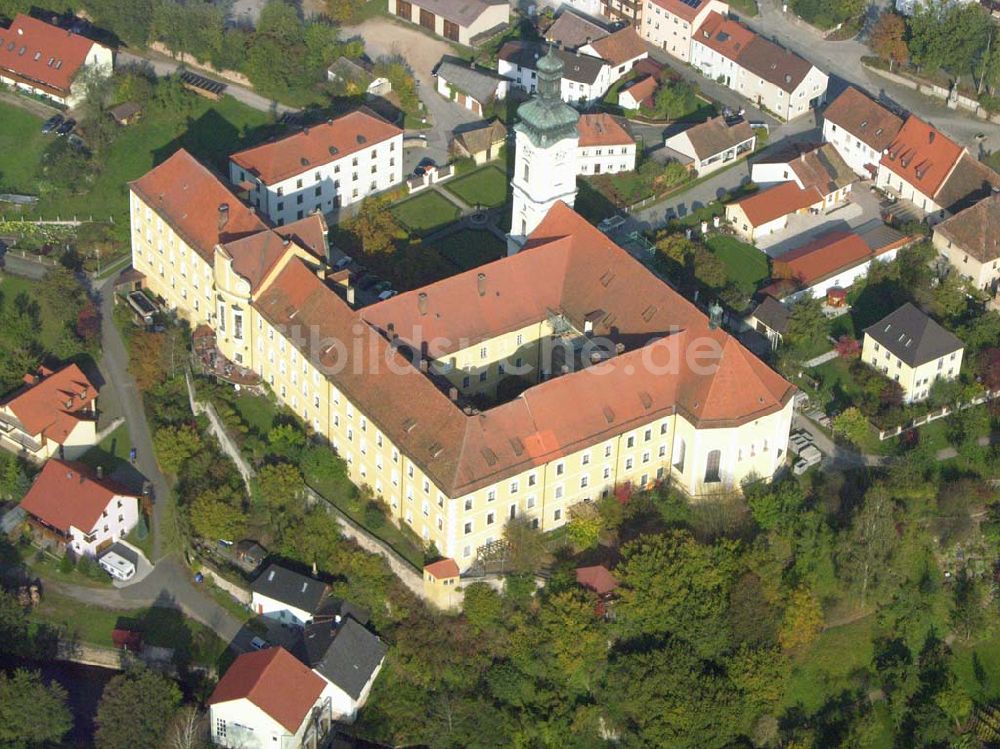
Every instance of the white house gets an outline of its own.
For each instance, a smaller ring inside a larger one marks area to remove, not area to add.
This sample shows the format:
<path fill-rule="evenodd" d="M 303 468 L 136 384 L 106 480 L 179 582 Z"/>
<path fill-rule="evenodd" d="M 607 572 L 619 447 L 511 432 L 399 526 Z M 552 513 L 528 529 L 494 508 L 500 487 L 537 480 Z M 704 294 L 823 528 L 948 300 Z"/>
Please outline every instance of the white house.
<path fill-rule="evenodd" d="M 727 205 L 725 209 L 726 219 L 738 235 L 747 241 L 752 243 L 761 237 L 767 236 L 783 229 L 787 226 L 789 216 L 795 214 L 818 213 L 823 204 L 823 197 L 815 187 L 801 189 L 795 182 L 789 181 L 766 188 Z"/>
<path fill-rule="evenodd" d="M 20 504 L 27 516 L 29 525 L 42 543 L 52 545 L 77 557 L 84 556 L 96 557 L 100 550 L 127 535 L 138 524 L 139 502 L 136 496 L 100 476 L 86 465 L 52 458 L 44 466 Z"/>
<path fill-rule="evenodd" d="M 692 37 L 691 63 L 706 76 L 739 93 L 756 106 L 767 110 L 786 121 L 803 115 L 824 102 L 828 83 L 828 76 L 803 58 L 758 35 L 738 22 L 713 11 L 708 14 L 705 20 Z"/>
<path fill-rule="evenodd" d="M 650 43 L 687 63 L 691 56 L 692 38 L 695 32 L 704 22 L 710 13 L 715 13 L 723 17 L 728 16 L 729 8 L 728 4 L 719 0 L 645 0 L 641 23 L 639 27 L 640 35 Z"/>
<path fill-rule="evenodd" d="M 875 178 L 883 152 L 894 140 L 902 127 L 904 121 L 888 109 L 852 87 L 848 87 L 823 110 L 823 140 L 833 145 L 842 158 L 856 174 L 865 179 Z"/>
<path fill-rule="evenodd" d="M 368 630 L 352 615 L 346 612 L 347 605 L 339 607 L 339 613 L 332 611 L 318 615 L 315 622 L 305 627 L 301 639 L 292 650 L 294 654 L 328 683 L 325 693 L 329 695 L 334 719 L 347 722 L 353 721 L 367 700 L 373 684 L 381 670 L 387 651 L 386 643 Z"/>
<path fill-rule="evenodd" d="M 720 116 L 708 120 L 668 137 L 665 141 L 665 146 L 691 159 L 698 175 L 703 176 L 712 172 L 737 159 L 753 152 L 756 144 L 756 135 L 744 118 L 733 122 L 727 121 L 725 117 Z"/>
<path fill-rule="evenodd" d="M 960 212 L 935 226 L 933 232 L 933 244 L 958 272 L 976 287 L 994 296 L 1000 287 L 1000 193 L 997 193 Z"/>
<path fill-rule="evenodd" d="M 751 166 L 751 182 L 763 186 L 792 181 L 802 190 L 814 187 L 823 197 L 823 209 L 828 210 L 846 200 L 856 179 L 855 173 L 840 156 L 832 144 L 794 144 L 762 158 Z"/>
<path fill-rule="evenodd" d="M 250 586 L 252 594 L 251 607 L 256 614 L 275 619 L 283 623 L 303 626 L 313 620 L 313 616 L 319 607 L 328 591 L 326 584 L 281 566 L 271 563 Z"/>
<path fill-rule="evenodd" d="M 603 113 L 581 115 L 578 125 L 579 139 L 576 156 L 577 174 L 584 175 L 610 174 L 635 170 L 636 158 L 636 142 L 624 125 L 610 115 Z"/>
<path fill-rule="evenodd" d="M 239 152 L 230 157 L 229 174 L 231 183 L 247 193 L 249 203 L 278 226 L 303 218 L 316 211 L 327 214 L 400 184 L 403 176 L 402 130 L 366 110 L 362 109 L 301 131 L 288 137 Z"/>
<path fill-rule="evenodd" d="M 90 68 L 104 75 L 110 75 L 113 68 L 113 56 L 110 49 L 81 35 L 57 27 L 23 14 L 17 14 L 8 29 L 0 29 L 0 82 L 72 107 L 78 103 L 81 95 L 80 88 L 74 85 L 82 72 Z"/>
<path fill-rule="evenodd" d="M 572 52 L 554 47 L 551 52 L 564 63 L 559 93 L 563 101 L 574 104 L 589 104 L 602 98 L 613 82 L 611 68 L 604 60 L 581 51 Z M 538 85 L 538 62 L 546 52 L 545 45 L 533 42 L 512 41 L 504 44 L 498 53 L 498 72 L 513 81 L 515 85 L 530 93 L 535 93 Z"/>
<path fill-rule="evenodd" d="M 317 749 L 330 730 L 333 719 L 331 688 L 327 682 L 283 648 L 273 647 L 242 654 L 236 658 L 220 680 L 208 701 L 211 737 L 213 745 L 235 749 Z"/>
<path fill-rule="evenodd" d="M 459 106 L 480 116 L 484 116 L 484 109 L 493 102 L 505 100 L 510 82 L 508 78 L 488 69 L 482 68 L 458 58 L 447 56 L 440 61 L 434 71 L 438 93 L 455 102 Z"/>
<path fill-rule="evenodd" d="M 636 110 L 645 105 L 651 107 L 654 103 L 654 96 L 658 88 L 657 79 L 651 76 L 647 76 L 635 80 L 619 90 L 618 97 L 618 103 L 623 109 Z"/>
<path fill-rule="evenodd" d="M 24 376 L 24 386 L 0 403 L 0 446 L 35 461 L 43 461 L 53 456 L 74 460 L 96 444 L 97 402 L 98 390 L 75 363 L 54 371 L 42 366 L 37 373 Z"/>

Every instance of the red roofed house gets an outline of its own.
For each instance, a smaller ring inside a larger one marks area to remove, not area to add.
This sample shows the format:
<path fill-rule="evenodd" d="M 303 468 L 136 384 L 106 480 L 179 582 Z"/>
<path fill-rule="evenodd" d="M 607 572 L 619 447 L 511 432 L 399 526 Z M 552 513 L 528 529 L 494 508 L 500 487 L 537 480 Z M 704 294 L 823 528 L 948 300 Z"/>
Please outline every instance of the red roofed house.
<path fill-rule="evenodd" d="M 32 530 L 45 542 L 52 543 L 60 550 L 69 552 L 76 556 L 96 556 L 100 550 L 128 534 L 138 522 L 139 504 L 138 498 L 112 482 L 97 476 L 86 464 L 65 462 L 54 458 L 47 462 L 19 505 L 27 515 Z"/>
<path fill-rule="evenodd" d="M 801 189 L 816 188 L 823 197 L 823 210 L 829 210 L 847 199 L 852 185 L 857 179 L 856 174 L 840 155 L 833 144 L 827 143 L 821 145 L 805 144 L 792 146 L 755 161 L 751 168 L 751 181 L 759 185 L 764 185 L 792 181 Z"/>
<path fill-rule="evenodd" d="M 72 108 L 81 96 L 79 89 L 74 90 L 74 84 L 82 70 L 91 68 L 110 75 L 113 65 L 112 50 L 85 37 L 57 27 L 23 14 L 17 14 L 8 30 L 0 28 L 0 82 L 53 100 Z"/>
<path fill-rule="evenodd" d="M 403 177 L 402 130 L 367 110 L 361 109 L 319 125 L 308 127 L 290 136 L 236 153 L 230 157 L 229 174 L 231 183 L 249 192 L 249 202 L 273 222 L 280 225 L 302 219 L 315 211 L 327 214 L 400 184 Z"/>
<path fill-rule="evenodd" d="M 683 61 L 688 61 L 691 57 L 692 35 L 704 22 L 710 13 L 715 13 L 721 17 L 727 17 L 729 10 L 728 4 L 717 0 L 644 0 L 640 35 L 649 42 Z"/>
<path fill-rule="evenodd" d="M 314 748 L 318 746 L 329 731 L 333 719 L 330 695 L 333 686 L 282 647 L 273 647 L 242 654 L 233 662 L 220 680 L 207 702 L 210 714 L 211 737 L 213 745 L 238 749 L 266 749 L 272 747 L 284 749 Z"/>
<path fill-rule="evenodd" d="M 909 115 L 895 138 L 883 152 L 876 180 L 876 186 L 913 203 L 927 214 L 942 213 L 937 219 L 943 218 L 943 209 L 947 207 L 938 203 L 935 199 L 967 150 L 915 115 Z"/>
<path fill-rule="evenodd" d="M 424 581 L 423 586 L 425 598 L 439 607 L 446 610 L 456 608 L 461 604 L 463 597 L 461 589 L 457 587 L 459 582 L 460 572 L 458 565 L 454 560 L 445 558 L 424 566 Z"/>
<path fill-rule="evenodd" d="M 583 175 L 610 174 L 635 170 L 636 158 L 636 142 L 622 121 L 606 113 L 581 115 L 578 125 L 579 139 L 577 150 L 577 173 Z"/>
<path fill-rule="evenodd" d="M 25 386 L 0 403 L 0 446 L 15 451 L 35 461 L 43 461 L 55 455 L 69 459 L 77 458 L 96 443 L 96 402 L 98 391 L 76 364 L 69 364 L 56 371 L 42 367 L 38 373 L 25 375 Z"/>
<path fill-rule="evenodd" d="M 658 80 L 652 76 L 646 76 L 636 80 L 626 87 L 620 90 L 618 96 L 618 103 L 623 109 L 636 110 L 642 107 L 652 108 L 655 104 L 653 98 L 658 86 Z"/>
<path fill-rule="evenodd" d="M 820 210 L 823 204 L 823 196 L 817 188 L 813 186 L 803 190 L 792 180 L 759 191 L 736 202 L 727 205 L 725 217 L 739 236 L 751 243 L 757 239 L 783 229 L 787 226 L 788 216 L 795 213 L 815 212 Z"/>

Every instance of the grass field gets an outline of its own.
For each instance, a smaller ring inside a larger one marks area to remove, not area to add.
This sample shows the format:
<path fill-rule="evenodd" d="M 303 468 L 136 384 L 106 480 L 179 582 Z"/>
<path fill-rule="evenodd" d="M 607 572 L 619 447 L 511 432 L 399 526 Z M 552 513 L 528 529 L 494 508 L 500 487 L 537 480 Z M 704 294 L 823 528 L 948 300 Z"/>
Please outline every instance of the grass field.
<path fill-rule="evenodd" d="M 709 249 L 719 257 L 726 265 L 731 278 L 742 285 L 751 285 L 755 288 L 770 275 L 768 258 L 766 254 L 754 247 L 728 235 L 715 234 L 707 238 L 706 243 Z"/>
<path fill-rule="evenodd" d="M 45 136 L 40 133 L 42 120 L 23 110 L 4 104 L 0 104 L 0 175 L 0 192 L 10 192 L 20 194 L 37 194 L 38 190 L 36 176 L 42 153 L 52 136 Z"/>
<path fill-rule="evenodd" d="M 60 318 L 58 314 L 59 310 L 52 310 L 38 298 L 38 291 L 40 282 L 14 275 L 0 273 L 0 292 L 9 303 L 13 302 L 19 294 L 23 293 L 33 300 L 39 301 L 41 324 L 41 329 L 38 340 L 46 351 L 54 350 L 63 336 L 65 320 Z"/>
<path fill-rule="evenodd" d="M 398 221 L 411 231 L 421 235 L 426 235 L 434 232 L 457 219 L 459 215 L 459 209 L 446 198 L 434 191 L 428 191 L 393 205 L 391 211 Z"/>
<path fill-rule="evenodd" d="M 506 255 L 506 245 L 489 231 L 479 231 L 472 229 L 463 229 L 435 243 L 435 248 L 461 271 L 465 271 L 500 258 Z"/>
<path fill-rule="evenodd" d="M 871 636 L 874 617 L 870 616 L 854 622 L 825 630 L 809 648 L 795 659 L 790 677 L 787 681 L 783 702 L 787 707 L 800 703 L 808 714 L 821 707 L 830 696 L 857 685 L 853 677 L 854 673 L 870 665 L 872 654 Z"/>
<path fill-rule="evenodd" d="M 113 217 L 117 225 L 128 229 L 128 182 L 136 179 L 182 147 L 216 170 L 224 169 L 229 154 L 265 139 L 276 132 L 268 114 L 252 109 L 228 96 L 214 103 L 191 94 L 188 111 L 165 111 L 152 105 L 140 122 L 121 131 L 111 148 L 101 170 L 88 190 L 76 195 L 59 190 L 41 195 L 36 214 L 44 217 L 77 215 L 102 220 Z M 42 136 L 39 132 L 42 120 L 6 104 L 0 104 L 0 184 L 30 194 L 40 194 L 40 156 L 52 136 Z"/>
<path fill-rule="evenodd" d="M 241 393 L 234 398 L 234 405 L 243 421 L 252 429 L 262 436 L 266 436 L 273 426 L 277 412 L 277 407 L 269 398 L 245 393 Z"/>
<path fill-rule="evenodd" d="M 98 444 L 86 452 L 81 458 L 82 462 L 95 468 L 99 466 L 103 467 L 106 475 L 111 475 L 117 468 L 129 462 L 131 443 L 127 424 L 123 423 L 113 431 Z"/>
<path fill-rule="evenodd" d="M 504 204 L 508 198 L 508 177 L 501 169 L 494 165 L 488 165 L 445 183 L 444 187 L 449 191 L 471 206 L 481 205 L 487 207 L 496 207 Z"/>

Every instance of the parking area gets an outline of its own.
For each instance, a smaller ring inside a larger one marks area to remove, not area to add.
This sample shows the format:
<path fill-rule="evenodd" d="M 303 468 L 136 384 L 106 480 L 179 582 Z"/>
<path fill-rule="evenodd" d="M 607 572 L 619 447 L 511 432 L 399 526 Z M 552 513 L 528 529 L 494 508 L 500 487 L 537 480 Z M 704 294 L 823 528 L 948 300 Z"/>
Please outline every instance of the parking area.
<path fill-rule="evenodd" d="M 756 246 L 772 258 L 776 258 L 793 249 L 806 244 L 813 239 L 829 231 L 853 229 L 863 225 L 874 219 L 879 220 L 881 214 L 878 196 L 870 190 L 870 181 L 854 183 L 848 201 L 831 211 L 817 215 L 809 214 L 797 214 L 790 216 L 786 228 L 769 236 L 757 238 Z"/>

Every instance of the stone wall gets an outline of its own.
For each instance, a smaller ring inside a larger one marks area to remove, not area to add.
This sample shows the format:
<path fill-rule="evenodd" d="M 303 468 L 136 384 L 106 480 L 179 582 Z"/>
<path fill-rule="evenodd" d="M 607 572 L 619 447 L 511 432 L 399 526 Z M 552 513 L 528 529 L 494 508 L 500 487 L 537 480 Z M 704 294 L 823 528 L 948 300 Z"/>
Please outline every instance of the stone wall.
<path fill-rule="evenodd" d="M 196 58 L 185 52 L 176 53 L 161 42 L 153 42 L 148 46 L 152 50 L 172 58 L 190 68 L 200 70 L 242 86 L 252 88 L 251 82 L 244 74 L 231 70 L 218 70 L 208 63 L 199 62 Z"/>

